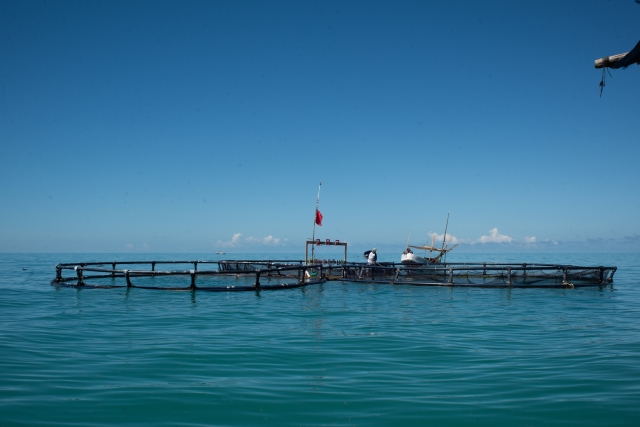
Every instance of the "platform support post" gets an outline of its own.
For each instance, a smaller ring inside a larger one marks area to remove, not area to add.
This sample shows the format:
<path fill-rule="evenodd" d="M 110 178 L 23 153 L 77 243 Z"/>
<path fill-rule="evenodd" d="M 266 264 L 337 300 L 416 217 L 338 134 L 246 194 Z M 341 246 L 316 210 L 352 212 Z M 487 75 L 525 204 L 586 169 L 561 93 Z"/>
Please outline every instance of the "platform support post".
<path fill-rule="evenodd" d="M 111 273 L 112 277 L 115 276 L 116 262 L 112 262 L 111 265 L 112 263 L 112 271 Z"/>
<path fill-rule="evenodd" d="M 59 265 L 57 266 L 56 267 L 56 282 L 58 283 L 62 282 L 62 269 Z"/>
<path fill-rule="evenodd" d="M 197 266 L 198 268 L 198 261 L 195 261 L 193 262 L 194 266 L 194 270 L 196 271 L 198 270 Z"/>
<path fill-rule="evenodd" d="M 83 271 L 82 267 L 75 266 L 77 267 L 73 268 L 75 269 L 77 276 L 78 279 L 77 286 L 83 286 L 85 285 L 83 281 Z"/>
<path fill-rule="evenodd" d="M 257 270 L 256 271 L 256 280 L 254 285 L 256 289 L 260 288 L 261 284 L 260 285 L 260 280 L 261 270 L 259 269 Z"/>
<path fill-rule="evenodd" d="M 523 268 L 523 278 L 526 279 L 527 275 L 526 271 L 527 263 L 524 263 L 522 264 Z"/>
<path fill-rule="evenodd" d="M 483 262 L 483 276 L 486 276 L 486 262 Z"/>
<path fill-rule="evenodd" d="M 599 268 L 599 280 L 601 284 L 604 284 L 604 269 L 601 265 Z"/>
<path fill-rule="evenodd" d="M 155 271 L 155 267 L 156 263 L 154 260 L 151 264 L 152 266 L 152 271 Z"/>
<path fill-rule="evenodd" d="M 507 270 L 507 286 L 511 287 L 512 286 L 511 273 L 511 267 L 508 267 Z"/>
<path fill-rule="evenodd" d="M 569 270 L 565 267 L 564 269 L 563 267 L 563 285 L 567 285 L 569 284 L 567 280 L 567 270 Z"/>
<path fill-rule="evenodd" d="M 131 287 L 133 286 L 130 279 L 130 271 L 128 270 L 124 270 L 124 273 L 126 280 L 127 287 Z"/>
<path fill-rule="evenodd" d="M 191 282 L 190 287 L 192 290 L 196 289 L 196 270 L 191 270 L 190 272 Z"/>
<path fill-rule="evenodd" d="M 448 282 L 451 286 L 453 283 L 453 268 L 450 267 L 449 269 L 448 276 Z"/>

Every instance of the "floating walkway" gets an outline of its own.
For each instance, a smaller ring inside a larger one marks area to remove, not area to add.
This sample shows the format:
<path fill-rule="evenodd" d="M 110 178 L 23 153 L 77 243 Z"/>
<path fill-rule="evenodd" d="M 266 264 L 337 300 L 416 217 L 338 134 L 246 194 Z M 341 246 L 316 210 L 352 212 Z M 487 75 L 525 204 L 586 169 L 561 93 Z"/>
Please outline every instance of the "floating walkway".
<path fill-rule="evenodd" d="M 317 260 L 313 263 L 287 260 L 221 260 L 217 261 L 119 261 L 72 263 L 57 264 L 56 269 L 56 278 L 50 283 L 54 286 L 84 288 L 136 288 L 175 291 L 192 291 L 196 290 L 220 292 L 274 290 L 302 287 L 332 281 L 375 283 L 395 285 L 499 288 L 569 288 L 591 286 L 605 286 L 611 283 L 618 267 L 550 264 L 504 263 L 450 263 L 419 265 L 409 265 L 398 263 L 379 263 L 373 266 L 366 263 L 353 263 L 331 260 Z"/>

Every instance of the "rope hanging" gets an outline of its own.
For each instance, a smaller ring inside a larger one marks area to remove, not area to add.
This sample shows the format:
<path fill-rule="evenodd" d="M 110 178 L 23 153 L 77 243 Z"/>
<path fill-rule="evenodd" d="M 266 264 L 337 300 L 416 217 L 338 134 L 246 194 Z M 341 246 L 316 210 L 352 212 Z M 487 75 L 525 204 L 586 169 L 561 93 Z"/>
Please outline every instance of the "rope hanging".
<path fill-rule="evenodd" d="M 606 75 L 608 72 L 610 77 L 611 75 L 610 71 L 609 73 L 607 66 L 602 69 L 602 78 L 600 84 L 599 83 L 600 89 L 600 97 L 602 97 L 603 88 L 606 86 Z"/>

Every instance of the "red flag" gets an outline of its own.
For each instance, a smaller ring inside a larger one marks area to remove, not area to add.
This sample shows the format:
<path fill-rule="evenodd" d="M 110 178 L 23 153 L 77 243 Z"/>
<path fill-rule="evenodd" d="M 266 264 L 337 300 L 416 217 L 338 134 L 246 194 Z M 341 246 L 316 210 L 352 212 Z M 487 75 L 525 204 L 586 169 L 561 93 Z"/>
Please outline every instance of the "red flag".
<path fill-rule="evenodd" d="M 323 217 L 319 210 L 316 209 L 315 223 L 319 226 L 322 226 L 322 221 Z"/>

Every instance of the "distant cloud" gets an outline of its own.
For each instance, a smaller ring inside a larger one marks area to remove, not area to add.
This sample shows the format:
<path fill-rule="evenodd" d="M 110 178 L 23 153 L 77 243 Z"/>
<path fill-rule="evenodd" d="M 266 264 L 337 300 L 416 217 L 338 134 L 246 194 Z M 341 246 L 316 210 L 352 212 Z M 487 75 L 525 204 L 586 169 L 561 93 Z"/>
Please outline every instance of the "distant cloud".
<path fill-rule="evenodd" d="M 144 252 L 148 252 L 150 248 L 150 247 L 148 243 L 143 243 L 139 246 L 137 246 L 131 243 L 124 244 L 124 248 L 128 251 L 133 251 L 140 252 L 140 251 Z"/>
<path fill-rule="evenodd" d="M 230 241 L 222 242 L 224 241 L 218 240 L 216 243 L 217 246 L 226 247 L 234 247 L 239 246 L 242 235 L 241 233 L 235 233 Z"/>
<path fill-rule="evenodd" d="M 524 238 L 524 242 L 527 243 L 536 243 L 536 238 L 535 236 L 531 237 L 528 237 L 528 236 Z"/>
<path fill-rule="evenodd" d="M 242 239 L 242 233 L 235 233 L 230 241 L 224 241 L 218 240 L 214 246 L 221 247 L 240 247 L 242 243 L 246 243 L 252 245 L 279 246 L 281 243 L 281 239 L 270 235 L 263 238 L 258 238 L 250 236 Z M 288 241 L 288 239 L 284 239 L 284 241 Z"/>
<path fill-rule="evenodd" d="M 478 240 L 478 242 L 483 243 L 510 243 L 514 240 L 510 236 L 499 234 L 498 229 L 494 228 L 490 230 L 488 235 L 481 236 Z"/>
<path fill-rule="evenodd" d="M 273 236 L 269 235 L 263 239 L 263 244 L 268 245 L 278 245 L 280 242 L 280 238 L 274 238 Z"/>
<path fill-rule="evenodd" d="M 257 243 L 269 246 L 269 245 L 273 246 L 277 246 L 280 242 L 280 238 L 275 238 L 271 235 L 268 236 L 261 239 L 260 238 L 248 237 L 245 240 L 246 242 L 251 243 Z"/>
<path fill-rule="evenodd" d="M 539 244 L 552 245 L 558 245 L 559 243 L 558 241 L 554 241 L 549 239 L 545 239 L 538 242 Z"/>

